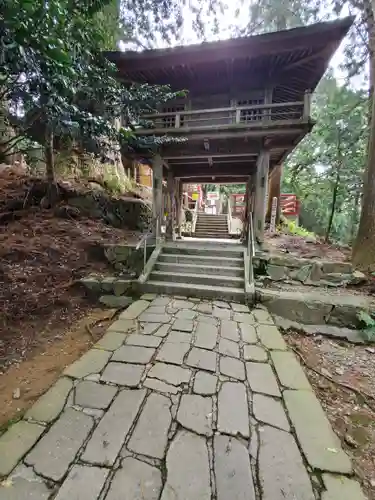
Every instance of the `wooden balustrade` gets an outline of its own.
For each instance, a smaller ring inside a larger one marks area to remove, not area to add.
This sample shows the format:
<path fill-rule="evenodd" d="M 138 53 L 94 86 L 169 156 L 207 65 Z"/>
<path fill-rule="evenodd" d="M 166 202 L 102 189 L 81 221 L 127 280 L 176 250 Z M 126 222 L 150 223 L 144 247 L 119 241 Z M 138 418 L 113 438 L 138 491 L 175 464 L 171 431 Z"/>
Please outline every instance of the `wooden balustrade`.
<path fill-rule="evenodd" d="M 306 92 L 303 102 L 288 102 L 264 104 L 239 106 L 205 109 L 188 110 L 182 111 L 150 114 L 142 116 L 142 119 L 153 121 L 155 129 L 176 129 L 223 128 L 239 126 L 244 127 L 258 126 L 264 124 L 269 125 L 273 123 L 284 123 L 309 120 L 310 116 L 310 110 L 311 94 Z"/>

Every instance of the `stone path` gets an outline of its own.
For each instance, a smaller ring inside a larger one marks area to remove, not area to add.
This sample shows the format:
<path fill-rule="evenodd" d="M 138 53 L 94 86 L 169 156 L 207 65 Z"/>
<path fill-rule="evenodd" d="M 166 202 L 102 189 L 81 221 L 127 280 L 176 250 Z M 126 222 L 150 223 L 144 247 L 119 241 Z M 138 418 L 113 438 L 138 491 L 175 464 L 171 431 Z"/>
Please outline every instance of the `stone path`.
<path fill-rule="evenodd" d="M 352 467 L 294 355 L 290 352 L 266 309 L 256 308 L 251 311 L 244 305 L 170 297 L 146 295 L 121 314 L 98 344 L 67 369 L 59 380 L 26 414 L 24 418 L 0 437 L 0 500 L 328 500 L 364 500 L 359 484 L 352 477 Z"/>

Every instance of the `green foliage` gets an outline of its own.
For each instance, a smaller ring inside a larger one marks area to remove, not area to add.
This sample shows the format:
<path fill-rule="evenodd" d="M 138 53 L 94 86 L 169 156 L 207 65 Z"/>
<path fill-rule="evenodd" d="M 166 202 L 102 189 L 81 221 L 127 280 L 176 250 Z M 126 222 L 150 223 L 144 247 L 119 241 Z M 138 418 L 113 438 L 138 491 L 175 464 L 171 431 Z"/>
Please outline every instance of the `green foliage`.
<path fill-rule="evenodd" d="M 361 332 L 364 339 L 368 341 L 375 341 L 375 320 L 372 315 L 365 311 L 360 311 L 357 315 L 357 317 L 360 323 L 361 328 Z"/>
<path fill-rule="evenodd" d="M 294 192 L 302 202 L 301 223 L 308 230 L 322 236 L 326 236 L 331 214 L 334 191 L 336 190 L 336 198 L 332 222 L 329 236 L 338 241 L 349 243 L 353 240 L 358 224 L 363 177 L 366 161 L 366 154 L 368 137 L 367 118 L 368 101 L 366 93 L 361 90 L 355 91 L 339 85 L 332 75 L 328 75 L 319 85 L 313 104 L 313 112 L 317 122 L 313 130 L 301 143 L 285 164 L 282 189 L 285 193 Z"/>
<path fill-rule="evenodd" d="M 297 225 L 295 221 L 288 220 L 285 228 L 283 228 L 283 231 L 288 233 L 292 235 L 295 235 L 303 237 L 308 237 L 315 238 L 315 234 L 311 232 L 304 228 L 304 227 Z"/>
<path fill-rule="evenodd" d="M 60 149 L 67 139 L 72 140 L 78 149 L 107 157 L 119 142 L 133 150 L 141 146 L 150 149 L 163 143 L 164 138 L 138 138 L 133 132 L 141 125 L 140 114 L 154 112 L 158 103 L 172 99 L 181 93 L 171 92 L 168 86 L 135 85 L 125 88 L 117 81 L 115 67 L 104 57 L 103 49 L 114 48 L 119 37 L 118 4 L 112 0 L 100 0 L 93 2 L 72 2 L 68 0 L 35 1 L 25 0 L 3 0 L 0 18 L 0 59 L 2 63 L 0 77 L 0 156 L 5 157 L 21 146 L 25 136 L 40 144 L 45 144 L 51 149 Z M 16 133 L 10 138 L 1 133 L 2 125 L 13 126 Z M 127 2 L 135 7 L 143 2 Z M 50 156 L 46 155 L 46 162 L 51 162 Z M 115 123 L 123 123 L 119 130 Z"/>

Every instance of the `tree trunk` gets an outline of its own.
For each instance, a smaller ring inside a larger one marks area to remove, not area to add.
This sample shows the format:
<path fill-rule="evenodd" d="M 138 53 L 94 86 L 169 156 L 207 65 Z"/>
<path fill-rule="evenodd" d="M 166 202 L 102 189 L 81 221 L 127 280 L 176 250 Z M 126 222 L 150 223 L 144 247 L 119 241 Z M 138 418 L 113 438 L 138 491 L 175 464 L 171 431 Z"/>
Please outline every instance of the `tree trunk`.
<path fill-rule="evenodd" d="M 46 197 L 42 200 L 42 204 L 43 208 L 49 208 L 54 206 L 57 202 L 59 198 L 59 192 L 58 187 L 55 181 L 54 160 L 54 137 L 53 133 L 47 125 L 46 129 L 45 146 L 46 179 L 48 184 Z"/>
<path fill-rule="evenodd" d="M 352 260 L 355 267 L 362 270 L 371 272 L 375 272 L 375 99 L 372 98 L 370 135 L 368 147 L 367 172 L 364 184 L 363 200 L 362 209 L 357 237 L 354 246 Z M 370 76 L 375 77 L 375 32 L 374 17 L 372 16 L 369 31 L 370 61 Z M 364 0 L 365 11 L 369 4 L 369 0 Z M 372 15 L 375 11 L 375 0 L 373 0 Z M 370 82 L 370 88 L 372 88 L 374 82 Z"/>
<path fill-rule="evenodd" d="M 339 168 L 337 168 L 336 177 L 332 195 L 332 199 L 331 210 L 325 236 L 325 242 L 326 244 L 329 240 L 330 235 L 334 216 L 336 207 L 337 196 L 340 179 L 339 170 Z"/>

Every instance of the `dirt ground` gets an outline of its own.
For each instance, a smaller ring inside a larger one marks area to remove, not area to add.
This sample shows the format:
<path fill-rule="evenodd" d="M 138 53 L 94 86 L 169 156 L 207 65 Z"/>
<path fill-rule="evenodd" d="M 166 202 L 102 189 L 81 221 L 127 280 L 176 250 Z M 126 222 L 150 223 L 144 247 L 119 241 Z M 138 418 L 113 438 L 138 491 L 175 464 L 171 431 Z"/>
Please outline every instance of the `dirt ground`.
<path fill-rule="evenodd" d="M 77 283 L 78 279 L 92 272 L 107 274 L 111 272 L 103 257 L 103 244 L 128 241 L 136 237 L 133 233 L 108 226 L 102 222 L 83 218 L 77 220 L 56 218 L 50 210 L 32 209 L 27 215 L 20 220 L 11 222 L 0 227 L 0 278 L 2 285 L 0 292 L 0 308 L 1 312 L 0 333 L 0 372 L 10 365 L 23 359 L 40 344 L 56 339 L 56 330 L 62 326 L 67 327 L 86 314 L 93 307 L 85 295 L 84 289 Z"/>
<path fill-rule="evenodd" d="M 329 244 L 318 240 L 314 241 L 304 237 L 281 233 L 278 233 L 272 236 L 266 233 L 265 240 L 267 247 L 271 250 L 288 253 L 293 256 L 303 258 L 328 260 L 333 261 L 349 261 L 351 257 L 351 249 L 348 247 L 344 247 L 333 244 Z"/>
<path fill-rule="evenodd" d="M 291 333 L 285 336 L 289 345 L 297 352 L 308 377 L 336 433 L 340 437 L 343 447 L 353 460 L 355 472 L 361 482 L 369 500 L 375 500 L 375 347 L 367 346 L 355 346 L 346 342 L 331 340 L 321 336 L 309 337 L 296 333 Z M 354 390 L 348 389 L 339 384 L 350 385 Z"/>
<path fill-rule="evenodd" d="M 35 349 L 27 354 L 26 359 L 11 366 L 0 377 L 0 433 L 12 422 L 22 417 L 23 413 L 58 379 L 65 367 L 75 361 L 95 343 L 104 333 L 116 311 L 93 308 L 87 312 L 85 317 L 74 323 L 72 327 L 64 329 L 60 326 L 56 330 L 50 331 L 50 337 L 44 341 L 39 340 Z"/>
<path fill-rule="evenodd" d="M 10 419 L 15 418 L 54 382 L 66 365 L 71 363 L 90 347 L 93 341 L 86 327 L 81 327 L 81 321 L 92 321 L 108 316 L 108 311 L 96 309 L 97 305 L 87 295 L 85 290 L 78 282 L 80 278 L 92 273 L 113 274 L 104 256 L 104 246 L 112 243 L 137 241 L 140 235 L 136 232 L 112 227 L 101 220 L 79 215 L 73 218 L 68 216 L 61 218 L 56 216 L 56 211 L 41 208 L 40 204 L 25 207 L 23 201 L 27 201 L 28 186 L 32 184 L 32 179 L 16 170 L 1 171 L 0 182 L 0 401 L 0 427 Z M 95 326 L 94 335 L 100 335 L 104 332 Z"/>

